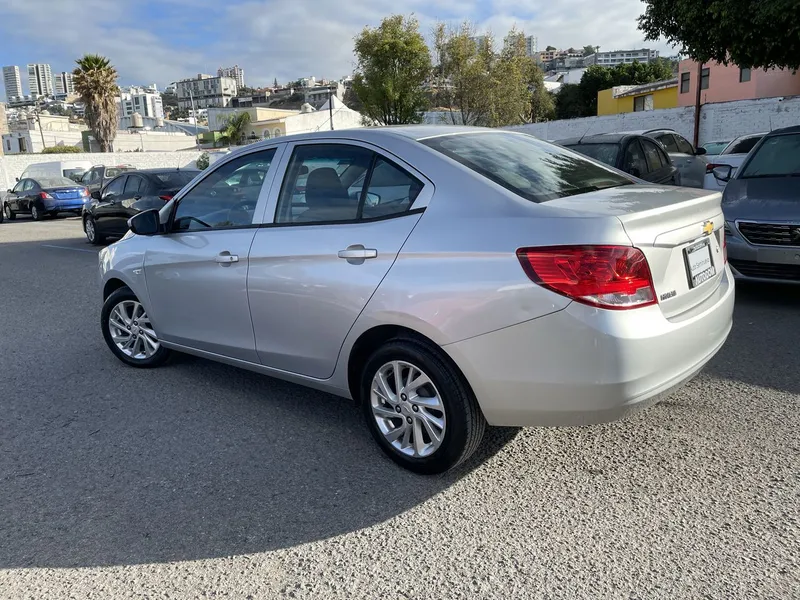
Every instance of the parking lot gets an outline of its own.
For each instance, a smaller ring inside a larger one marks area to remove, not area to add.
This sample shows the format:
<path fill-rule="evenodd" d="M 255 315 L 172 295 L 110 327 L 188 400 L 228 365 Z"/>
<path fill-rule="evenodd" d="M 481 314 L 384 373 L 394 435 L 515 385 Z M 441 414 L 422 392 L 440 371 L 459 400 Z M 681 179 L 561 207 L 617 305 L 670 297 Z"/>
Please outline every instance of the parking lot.
<path fill-rule="evenodd" d="M 149 371 L 126 368 L 107 350 L 100 332 L 96 249 L 85 242 L 78 219 L 20 220 L 0 224 L 0 598 L 90 598 L 165 597 L 252 598 L 798 598 L 800 574 L 800 290 L 781 287 L 739 287 L 733 332 L 721 354 L 690 384 L 667 401 L 618 423 L 589 428 L 492 430 L 480 451 L 464 467 L 441 477 L 421 477 L 402 470 L 380 454 L 352 402 L 194 357 L 179 357 L 164 368 Z"/>

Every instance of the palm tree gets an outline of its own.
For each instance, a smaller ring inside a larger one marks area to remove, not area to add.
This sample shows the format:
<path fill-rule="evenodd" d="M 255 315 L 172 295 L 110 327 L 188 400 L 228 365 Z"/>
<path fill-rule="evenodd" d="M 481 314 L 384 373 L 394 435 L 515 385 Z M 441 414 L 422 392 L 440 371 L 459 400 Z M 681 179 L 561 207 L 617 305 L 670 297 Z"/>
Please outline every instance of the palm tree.
<path fill-rule="evenodd" d="M 227 120 L 225 126 L 222 130 L 220 140 L 223 144 L 232 145 L 236 145 L 241 144 L 246 134 L 246 131 L 251 121 L 251 115 L 247 112 L 242 112 L 231 115 Z"/>
<path fill-rule="evenodd" d="M 92 132 L 95 139 L 100 145 L 102 152 L 111 152 L 118 125 L 116 98 L 119 92 L 117 84 L 117 71 L 104 56 L 87 54 L 75 61 L 78 66 L 73 72 L 73 81 L 76 92 L 80 95 L 85 105 L 85 118 Z"/>

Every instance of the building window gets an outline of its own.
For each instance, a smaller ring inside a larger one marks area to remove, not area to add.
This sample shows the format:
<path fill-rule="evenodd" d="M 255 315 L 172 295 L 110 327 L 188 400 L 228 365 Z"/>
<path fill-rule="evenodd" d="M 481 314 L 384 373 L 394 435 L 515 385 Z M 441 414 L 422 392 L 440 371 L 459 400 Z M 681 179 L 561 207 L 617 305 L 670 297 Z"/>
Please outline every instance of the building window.
<path fill-rule="evenodd" d="M 688 71 L 681 74 L 680 93 L 688 93 L 690 89 L 690 79 L 691 75 Z"/>
<path fill-rule="evenodd" d="M 709 68 L 703 68 L 701 71 L 701 77 L 700 81 L 701 85 L 699 89 L 704 90 L 709 88 L 710 71 Z"/>
<path fill-rule="evenodd" d="M 651 94 L 642 96 L 634 97 L 634 112 L 653 110 L 653 95 Z"/>
<path fill-rule="evenodd" d="M 749 82 L 751 79 L 751 69 L 749 68 L 741 68 L 740 70 L 739 81 L 742 82 Z"/>

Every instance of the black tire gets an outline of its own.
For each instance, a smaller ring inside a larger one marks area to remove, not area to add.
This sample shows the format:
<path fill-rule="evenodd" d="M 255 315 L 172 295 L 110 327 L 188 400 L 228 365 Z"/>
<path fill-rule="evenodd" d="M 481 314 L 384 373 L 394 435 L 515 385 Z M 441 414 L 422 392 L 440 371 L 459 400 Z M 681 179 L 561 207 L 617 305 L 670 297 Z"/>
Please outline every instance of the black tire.
<path fill-rule="evenodd" d="M 16 216 L 16 213 L 11 210 L 8 204 L 4 204 L 4 212 L 6 217 L 10 220 L 15 220 Z"/>
<path fill-rule="evenodd" d="M 410 337 L 401 337 L 390 340 L 374 352 L 366 363 L 361 375 L 360 400 L 367 425 L 377 443 L 390 458 L 402 467 L 420 474 L 435 474 L 445 472 L 466 460 L 479 447 L 486 428 L 486 422 L 473 393 L 463 376 L 449 361 L 440 349 L 430 343 Z M 410 363 L 424 372 L 430 379 L 438 392 L 444 411 L 446 425 L 441 445 L 432 454 L 422 457 L 408 456 L 395 449 L 380 430 L 372 411 L 371 392 L 372 381 L 379 368 L 394 360 Z"/>
<path fill-rule="evenodd" d="M 43 214 L 41 210 L 36 205 L 32 205 L 31 208 L 31 216 L 34 221 L 41 221 L 43 217 Z"/>
<path fill-rule="evenodd" d="M 135 358 L 128 355 L 118 348 L 111 335 L 109 320 L 113 309 L 120 303 L 124 301 L 132 301 L 139 302 L 136 296 L 128 287 L 123 287 L 112 293 L 105 301 L 101 313 L 101 327 L 104 339 L 114 355 L 127 365 L 139 368 L 153 368 L 163 365 L 170 357 L 171 351 L 161 345 L 152 356 L 145 358 Z"/>
<path fill-rule="evenodd" d="M 84 218 L 84 231 L 86 235 L 88 242 L 94 245 L 102 245 L 106 239 L 103 235 L 98 233 L 96 227 L 96 223 L 92 217 L 89 215 Z M 91 231 L 93 231 L 93 235 L 90 236 L 90 228 L 86 226 L 91 222 Z"/>
<path fill-rule="evenodd" d="M 3 223 L 4 221 L 5 216 L 4 214 L 4 210 L 0 209 L 0 223 Z"/>

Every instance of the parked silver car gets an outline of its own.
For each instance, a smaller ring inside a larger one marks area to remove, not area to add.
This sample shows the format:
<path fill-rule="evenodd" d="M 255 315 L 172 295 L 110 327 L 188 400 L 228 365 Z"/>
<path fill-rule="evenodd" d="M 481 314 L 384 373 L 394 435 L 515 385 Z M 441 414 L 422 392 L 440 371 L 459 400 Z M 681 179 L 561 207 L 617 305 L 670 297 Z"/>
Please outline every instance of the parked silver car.
<path fill-rule="evenodd" d="M 102 332 L 112 352 L 129 366 L 159 366 L 174 349 L 249 369 L 358 400 L 377 444 L 396 462 L 417 472 L 440 472 L 460 463 L 477 448 L 486 426 L 576 425 L 610 421 L 651 403 L 690 380 L 721 347 L 731 329 L 734 286 L 724 255 L 719 193 L 634 184 L 631 178 L 574 152 L 516 132 L 455 127 L 411 126 L 398 128 L 356 129 L 279 138 L 247 146 L 212 165 L 159 210 L 144 211 L 130 219 L 131 233 L 99 254 L 103 299 Z M 257 171 L 260 177 L 234 176 Z"/>
<path fill-rule="evenodd" d="M 703 188 L 707 162 L 705 157 L 706 151 L 703 147 L 695 149 L 690 142 L 678 133 L 670 129 L 651 129 L 624 133 L 634 133 L 646 136 L 656 140 L 664 147 L 680 173 L 681 185 L 689 187 Z"/>

